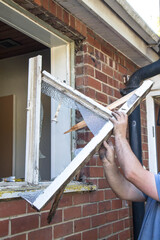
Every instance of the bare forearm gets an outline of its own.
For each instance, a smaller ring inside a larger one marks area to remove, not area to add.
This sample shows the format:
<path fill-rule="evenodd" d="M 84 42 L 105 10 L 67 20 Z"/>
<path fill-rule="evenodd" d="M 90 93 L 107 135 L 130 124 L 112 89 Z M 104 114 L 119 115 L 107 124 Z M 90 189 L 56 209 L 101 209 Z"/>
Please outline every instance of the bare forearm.
<path fill-rule="evenodd" d="M 109 166 L 107 165 L 106 167 L 105 163 L 103 163 L 105 174 L 107 180 L 110 186 L 117 196 L 118 197 L 122 199 L 134 201 L 144 201 L 144 198 L 142 193 L 134 186 L 130 182 L 126 180 L 119 170 L 116 164 L 115 163 Z"/>
<path fill-rule="evenodd" d="M 131 180 L 130 178 L 132 174 L 136 174 L 137 170 L 142 168 L 142 166 L 132 151 L 130 146 L 126 138 L 122 138 L 118 136 L 115 136 L 115 140 L 116 152 L 119 164 L 124 174 L 125 178 L 128 178 L 126 179 Z"/>

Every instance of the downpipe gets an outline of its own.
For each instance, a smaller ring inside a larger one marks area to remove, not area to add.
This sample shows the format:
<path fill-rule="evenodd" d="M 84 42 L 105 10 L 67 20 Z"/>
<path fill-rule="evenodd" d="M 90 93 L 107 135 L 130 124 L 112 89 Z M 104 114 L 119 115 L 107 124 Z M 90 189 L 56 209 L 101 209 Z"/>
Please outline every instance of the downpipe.
<path fill-rule="evenodd" d="M 138 106 L 130 115 L 128 119 L 129 133 L 129 140 L 132 150 L 143 166 L 142 155 L 141 134 L 141 121 L 140 110 L 140 106 Z M 128 81 L 126 85 L 126 88 L 121 90 L 120 91 L 123 96 L 134 90 L 140 86 L 141 82 L 147 79 L 157 75 L 160 74 L 160 58 L 159 60 L 144 67 L 143 67 L 132 74 Z M 137 240 L 139 235 L 143 220 L 145 210 L 143 202 L 133 202 L 132 204 L 133 220 L 133 226 L 134 240 Z"/>

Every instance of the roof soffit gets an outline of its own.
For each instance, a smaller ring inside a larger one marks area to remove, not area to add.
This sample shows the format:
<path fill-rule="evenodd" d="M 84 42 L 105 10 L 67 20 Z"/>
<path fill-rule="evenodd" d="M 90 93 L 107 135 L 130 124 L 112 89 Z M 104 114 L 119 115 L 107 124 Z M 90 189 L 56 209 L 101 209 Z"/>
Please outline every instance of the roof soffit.
<path fill-rule="evenodd" d="M 130 6 L 129 4 L 125 5 L 123 0 L 95 0 L 97 1 L 89 0 L 55 0 L 57 2 L 74 15 L 87 25 L 88 27 L 92 29 L 99 35 L 129 58 L 140 67 L 148 64 L 155 61 L 159 58 L 157 53 L 158 47 L 154 45 L 154 50 L 147 45 L 154 44 L 158 44 L 159 38 L 145 23 L 141 18 L 137 18 L 137 15 Z"/>

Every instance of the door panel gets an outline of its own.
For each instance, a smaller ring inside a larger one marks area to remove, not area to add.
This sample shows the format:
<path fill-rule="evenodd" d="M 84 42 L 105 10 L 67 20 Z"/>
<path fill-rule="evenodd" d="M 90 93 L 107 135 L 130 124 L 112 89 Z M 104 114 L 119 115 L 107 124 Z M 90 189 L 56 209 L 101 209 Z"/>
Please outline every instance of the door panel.
<path fill-rule="evenodd" d="M 4 177 L 11 176 L 12 174 L 12 169 L 13 149 L 13 112 L 14 100 L 14 96 L 12 95 L 8 96 L 6 96 L 0 97 L 0 177 Z"/>

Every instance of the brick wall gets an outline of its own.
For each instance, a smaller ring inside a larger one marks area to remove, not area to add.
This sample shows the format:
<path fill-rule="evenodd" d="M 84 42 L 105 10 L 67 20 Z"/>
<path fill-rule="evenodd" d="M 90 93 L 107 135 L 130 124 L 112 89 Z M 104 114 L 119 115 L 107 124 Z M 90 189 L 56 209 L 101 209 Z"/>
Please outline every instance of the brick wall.
<path fill-rule="evenodd" d="M 31 208 L 29 204 L 22 200 L 0 201 L 0 239 L 15 240 L 49 240 L 54 239 L 77 240 L 95 240 L 99 239 L 116 240 L 124 240 L 133 239 L 132 235 L 132 222 L 131 203 L 118 199 L 110 188 L 104 176 L 103 168 L 97 154 L 95 154 L 84 169 L 82 169 L 82 174 L 86 175 L 86 181 L 94 182 L 97 186 L 98 190 L 94 192 L 68 194 L 64 194 L 60 201 L 58 209 L 54 218 L 49 226 L 47 222 L 47 218 L 51 205 L 51 201 L 41 212 L 37 212 Z M 55 2 L 50 0 L 15 0 L 15 2 L 23 7 L 65 34 L 75 41 L 76 45 L 75 54 L 75 77 L 76 88 L 80 91 L 104 105 L 109 104 L 121 97 L 118 89 L 124 88 L 123 79 L 124 74 L 132 74 L 137 68 L 133 63 L 109 44 L 99 37 L 90 29 Z M 141 107 L 142 113 L 142 130 L 143 156 L 146 167 L 148 160 L 145 106 L 144 101 Z M 83 147 L 93 136 L 87 128 L 78 131 L 77 136 L 77 147 Z M 77 114 L 77 120 L 81 119 L 80 114 Z"/>

